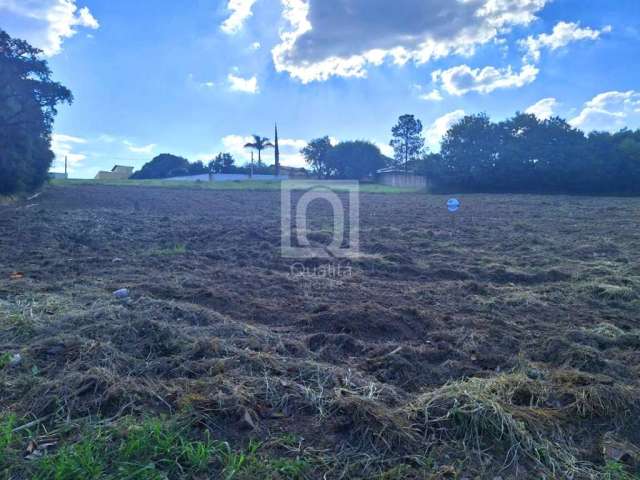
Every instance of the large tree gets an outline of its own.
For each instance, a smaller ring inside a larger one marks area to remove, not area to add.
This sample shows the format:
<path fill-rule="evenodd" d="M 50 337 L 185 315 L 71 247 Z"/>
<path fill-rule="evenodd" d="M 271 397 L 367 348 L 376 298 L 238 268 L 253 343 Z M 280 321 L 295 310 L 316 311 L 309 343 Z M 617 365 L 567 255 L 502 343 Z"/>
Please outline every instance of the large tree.
<path fill-rule="evenodd" d="M 182 157 L 170 154 L 160 154 L 144 165 L 141 170 L 135 172 L 132 178 L 137 179 L 157 179 L 188 175 L 192 168 L 188 160 Z"/>
<path fill-rule="evenodd" d="M 231 154 L 227 153 L 219 153 L 215 158 L 215 159 L 209 162 L 208 166 L 211 173 L 233 173 L 231 172 L 234 168 L 235 160 Z"/>
<path fill-rule="evenodd" d="M 314 139 L 309 142 L 300 152 L 311 167 L 314 173 L 320 178 L 324 178 L 329 177 L 332 173 L 329 168 L 327 161 L 329 153 L 333 147 L 328 136 Z"/>
<path fill-rule="evenodd" d="M 394 150 L 394 156 L 397 163 L 404 166 L 405 171 L 407 171 L 409 162 L 417 160 L 421 157 L 425 142 L 422 132 L 423 128 L 421 121 L 415 118 L 414 115 L 407 114 L 399 117 L 398 123 L 392 129 L 393 138 L 390 143 Z"/>
<path fill-rule="evenodd" d="M 392 160 L 382 154 L 377 146 L 368 141 L 348 141 L 342 142 L 331 149 L 327 155 L 327 167 L 334 177 L 340 179 L 349 179 L 360 180 L 370 177 L 375 174 L 377 170 L 385 167 Z"/>
<path fill-rule="evenodd" d="M 51 150 L 51 132 L 58 105 L 62 103 L 71 103 L 73 99 L 72 93 L 65 87 L 51 79 L 51 72 L 46 61 L 40 58 L 42 52 L 22 40 L 12 38 L 5 32 L 0 29 L 0 193 L 7 194 L 38 188 L 46 179 L 54 156 Z"/>

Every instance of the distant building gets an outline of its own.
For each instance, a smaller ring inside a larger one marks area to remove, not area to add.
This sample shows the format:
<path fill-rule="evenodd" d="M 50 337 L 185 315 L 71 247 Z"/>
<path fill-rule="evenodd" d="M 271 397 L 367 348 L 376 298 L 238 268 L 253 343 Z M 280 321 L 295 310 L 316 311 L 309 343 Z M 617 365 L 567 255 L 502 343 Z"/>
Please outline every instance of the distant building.
<path fill-rule="evenodd" d="M 115 165 L 111 171 L 99 171 L 95 178 L 95 179 L 100 180 L 125 180 L 130 178 L 133 173 L 134 167 Z"/>
<path fill-rule="evenodd" d="M 306 169 L 302 167 L 298 167 L 280 166 L 280 176 L 286 176 L 291 179 L 298 178 L 309 178 L 309 173 Z"/>
<path fill-rule="evenodd" d="M 427 187 L 427 180 L 425 176 L 417 174 L 411 170 L 407 171 L 401 167 L 388 167 L 377 171 L 376 174 L 377 183 L 388 186 L 409 188 L 426 189 Z"/>
<path fill-rule="evenodd" d="M 68 177 L 67 173 L 61 172 L 49 172 L 49 178 L 52 179 L 61 179 L 66 180 Z"/>

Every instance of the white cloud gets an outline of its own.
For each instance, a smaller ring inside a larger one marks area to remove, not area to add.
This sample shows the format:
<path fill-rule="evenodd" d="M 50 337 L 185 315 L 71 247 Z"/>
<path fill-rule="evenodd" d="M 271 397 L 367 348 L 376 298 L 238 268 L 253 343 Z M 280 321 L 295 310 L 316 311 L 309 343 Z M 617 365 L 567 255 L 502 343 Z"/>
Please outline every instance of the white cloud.
<path fill-rule="evenodd" d="M 229 17 L 224 22 L 221 27 L 222 31 L 228 34 L 232 35 L 240 31 L 248 18 L 252 16 L 252 8 L 256 1 L 257 0 L 229 0 L 227 4 L 227 8 L 231 13 Z"/>
<path fill-rule="evenodd" d="M 300 139 L 279 138 L 280 156 L 280 160 L 282 165 L 294 167 L 302 167 L 306 166 L 305 161 L 299 151 L 307 145 L 307 141 Z M 222 138 L 223 151 L 230 153 L 235 158 L 237 163 L 242 164 L 250 162 L 250 150 L 244 147 L 244 145 L 253 141 L 253 137 L 249 136 L 233 135 L 228 135 Z M 274 160 L 273 157 L 273 149 L 269 149 L 263 152 L 263 162 L 267 164 L 272 164 Z M 257 162 L 257 155 L 255 159 Z"/>
<path fill-rule="evenodd" d="M 443 137 L 453 125 L 465 116 L 465 111 L 460 109 L 446 114 L 436 119 L 427 130 L 425 136 L 427 145 L 430 149 L 432 151 L 436 152 L 440 150 L 440 143 Z"/>
<path fill-rule="evenodd" d="M 586 102 L 581 112 L 574 118 L 570 120 L 570 124 L 587 132 L 595 130 L 602 131 L 616 131 L 624 127 L 636 128 L 640 128 L 640 93 L 633 90 L 623 92 L 619 91 L 611 91 L 602 93 L 597 95 L 592 99 Z"/>
<path fill-rule="evenodd" d="M 228 78 L 229 86 L 232 91 L 254 94 L 259 93 L 258 81 L 256 76 L 249 78 L 243 78 L 235 75 L 229 72 Z"/>
<path fill-rule="evenodd" d="M 52 166 L 52 170 L 64 171 L 65 156 L 67 158 L 68 166 L 68 170 L 72 172 L 87 158 L 86 154 L 74 152 L 74 148 L 80 145 L 86 144 L 87 140 L 82 138 L 63 134 L 53 133 L 52 136 L 51 148 L 55 156 L 55 160 Z"/>
<path fill-rule="evenodd" d="M 261 43 L 256 41 L 251 44 L 251 49 L 254 50 L 259 50 L 261 47 Z"/>
<path fill-rule="evenodd" d="M 427 93 L 420 95 L 420 99 L 427 101 L 431 101 L 435 102 L 442 101 L 443 99 L 442 95 L 438 89 L 433 89 L 433 90 Z"/>
<path fill-rule="evenodd" d="M 155 144 L 150 144 L 143 146 L 137 146 L 126 140 L 122 142 L 127 146 L 127 147 L 130 152 L 138 154 L 144 154 L 148 155 L 153 153 L 154 150 L 157 145 Z"/>
<path fill-rule="evenodd" d="M 533 82 L 536 78 L 539 71 L 534 65 L 524 65 L 519 72 L 514 72 L 510 66 L 506 68 L 499 69 L 492 66 L 474 69 L 464 64 L 445 70 L 437 70 L 432 73 L 432 79 L 434 83 L 440 84 L 441 88 L 451 95 L 460 96 L 470 92 L 477 92 L 483 94 L 489 93 L 497 89 L 514 88 L 518 88 Z"/>
<path fill-rule="evenodd" d="M 526 50 L 525 61 L 539 62 L 542 49 L 546 48 L 552 51 L 564 47 L 570 43 L 582 40 L 596 40 L 604 33 L 610 32 L 612 30 L 611 26 L 607 26 L 600 30 L 596 30 L 589 28 L 581 28 L 579 23 L 558 22 L 555 26 L 551 34 L 541 34 L 537 36 L 530 36 L 520 41 L 520 45 Z"/>
<path fill-rule="evenodd" d="M 313 81 L 323 81 L 333 76 L 365 77 L 369 65 L 379 65 L 388 59 L 398 65 L 411 61 L 421 64 L 453 54 L 471 55 L 476 47 L 491 41 L 514 26 L 528 24 L 536 18 L 535 14 L 544 7 L 548 0 L 405 0 L 393 2 L 386 0 L 282 0 L 284 7 L 283 17 L 290 27 L 281 31 L 281 41 L 272 51 L 276 71 L 285 72 L 305 83 Z"/>
<path fill-rule="evenodd" d="M 554 98 L 551 97 L 542 99 L 529 107 L 525 111 L 525 113 L 532 114 L 539 118 L 539 119 L 544 120 L 554 116 L 555 110 L 558 105 L 558 101 Z"/>
<path fill-rule="evenodd" d="M 394 152 L 393 147 L 386 143 L 383 143 L 375 142 L 375 145 L 378 147 L 382 154 L 388 157 L 393 158 L 394 156 Z"/>
<path fill-rule="evenodd" d="M 10 29 L 13 36 L 23 38 L 44 51 L 45 55 L 52 56 L 61 52 L 64 39 L 73 37 L 77 32 L 78 27 L 94 29 L 100 28 L 98 22 L 87 7 L 78 8 L 75 0 L 0 0 L 0 13 L 18 17 L 16 22 L 11 22 L 7 25 L 21 25 L 16 29 Z"/>

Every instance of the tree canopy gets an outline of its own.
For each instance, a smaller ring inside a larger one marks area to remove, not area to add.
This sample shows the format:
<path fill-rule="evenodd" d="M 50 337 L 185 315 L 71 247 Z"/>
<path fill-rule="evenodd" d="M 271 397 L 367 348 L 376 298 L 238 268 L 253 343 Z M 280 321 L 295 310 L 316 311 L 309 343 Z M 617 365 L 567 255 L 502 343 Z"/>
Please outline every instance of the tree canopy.
<path fill-rule="evenodd" d="M 22 40 L 12 38 L 5 32 L 0 29 L 0 193 L 9 194 L 36 189 L 48 178 L 48 172 L 54 157 L 51 147 L 51 132 L 58 105 L 62 103 L 72 103 L 73 97 L 69 89 L 51 79 L 52 74 L 46 61 L 40 58 L 42 52 Z"/>
<path fill-rule="evenodd" d="M 356 141 L 348 141 L 342 142 L 332 148 L 327 154 L 327 167 L 333 178 L 342 179 L 355 179 L 360 180 L 374 175 L 376 171 L 388 165 L 392 160 L 382 154 L 377 146 L 370 142 L 361 140 Z"/>
<path fill-rule="evenodd" d="M 169 154 L 160 154 L 144 165 L 139 171 L 135 172 L 131 178 L 136 179 L 158 179 L 189 175 L 193 170 L 192 164 L 186 159 L 182 157 Z"/>
<path fill-rule="evenodd" d="M 617 133 L 594 132 L 587 136 L 564 120 L 558 117 L 542 120 L 531 114 L 517 113 L 514 117 L 495 123 L 486 114 L 468 115 L 451 127 L 443 139 L 440 154 L 427 156 L 425 169 L 434 187 L 439 190 L 491 192 L 586 193 L 607 194 L 640 194 L 640 131 L 623 130 Z"/>
<path fill-rule="evenodd" d="M 235 165 L 235 160 L 231 154 L 227 153 L 219 153 L 213 160 L 209 162 L 208 166 L 211 173 L 235 173 L 236 168 Z"/>
<path fill-rule="evenodd" d="M 420 120 L 416 119 L 414 115 L 406 114 L 399 117 L 398 123 L 392 129 L 392 139 L 390 143 L 394 150 L 394 156 L 395 160 L 398 165 L 403 165 L 406 171 L 408 167 L 409 162 L 419 159 L 423 152 L 425 141 L 422 135 L 423 126 Z"/>
<path fill-rule="evenodd" d="M 324 136 L 324 137 L 313 139 L 300 152 L 311 167 L 314 173 L 320 178 L 328 177 L 332 174 L 328 166 L 328 154 L 333 147 L 328 136 Z"/>

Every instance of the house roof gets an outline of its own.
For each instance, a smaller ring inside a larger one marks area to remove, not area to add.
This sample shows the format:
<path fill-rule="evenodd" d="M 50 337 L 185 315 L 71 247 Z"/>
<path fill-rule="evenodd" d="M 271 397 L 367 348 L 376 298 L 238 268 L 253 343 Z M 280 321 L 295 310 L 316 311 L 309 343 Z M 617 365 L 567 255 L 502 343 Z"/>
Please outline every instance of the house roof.
<path fill-rule="evenodd" d="M 388 173 L 397 173 L 401 174 L 408 173 L 415 173 L 411 170 L 407 171 L 405 171 L 405 169 L 401 167 L 394 166 L 392 167 L 388 167 L 380 169 L 376 171 L 377 174 Z"/>

